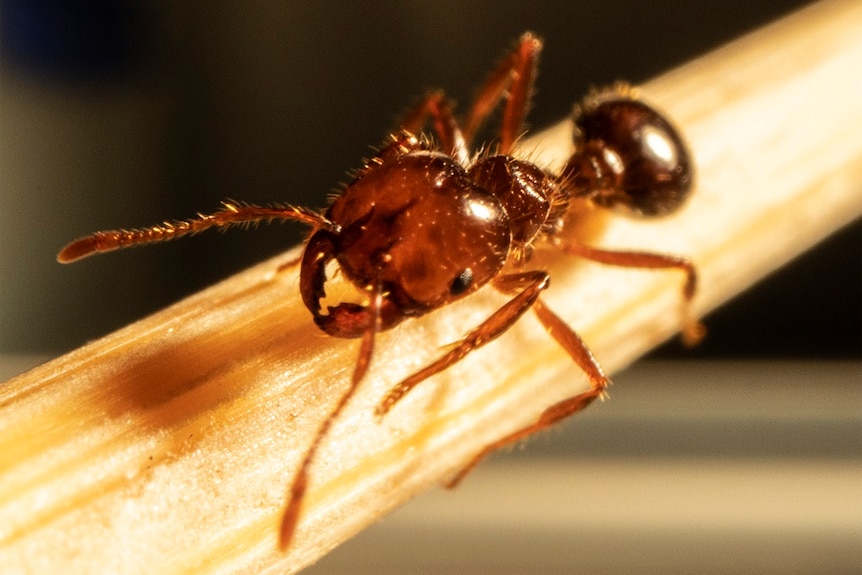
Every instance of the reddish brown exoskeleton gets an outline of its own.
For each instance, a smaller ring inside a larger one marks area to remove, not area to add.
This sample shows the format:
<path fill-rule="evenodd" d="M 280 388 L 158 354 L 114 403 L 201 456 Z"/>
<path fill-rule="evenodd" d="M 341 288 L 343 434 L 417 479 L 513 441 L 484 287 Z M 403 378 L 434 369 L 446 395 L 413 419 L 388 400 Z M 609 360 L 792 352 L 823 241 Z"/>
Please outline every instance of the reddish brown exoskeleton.
<path fill-rule="evenodd" d="M 292 483 L 279 537 L 283 548 L 291 541 L 307 484 L 309 466 L 323 437 L 369 369 L 377 333 L 466 297 L 488 284 L 511 298 L 437 360 L 391 388 L 375 411 L 384 416 L 412 388 L 504 333 L 529 309 L 590 379 L 590 389 L 547 408 L 535 423 L 488 446 L 450 482 L 452 486 L 490 451 L 546 427 L 578 411 L 602 395 L 609 382 L 582 339 L 543 303 L 540 295 L 549 285 L 549 272 L 530 267 L 532 250 L 546 246 L 588 259 L 617 266 L 680 269 L 687 277 L 682 291 L 687 310 L 696 290 L 696 268 L 685 258 L 652 253 L 613 251 L 585 246 L 565 234 L 575 202 L 652 216 L 672 212 L 684 201 L 691 187 L 692 170 L 684 143 L 665 118 L 622 86 L 589 95 L 574 113 L 575 151 L 558 174 L 511 155 L 527 111 L 541 43 L 527 32 L 493 72 L 480 91 L 462 129 L 442 92 L 429 93 L 403 120 L 400 131 L 362 170 L 325 211 L 285 205 L 266 207 L 227 202 L 215 213 L 139 229 L 99 232 L 72 242 L 59 253 L 58 261 L 70 262 L 95 253 L 178 238 L 210 228 L 276 220 L 295 220 L 313 227 L 301 263 L 300 295 L 318 327 L 331 336 L 360 339 L 359 353 L 350 386 L 316 434 Z M 324 306 L 325 290 L 333 262 L 368 304 L 344 302 Z M 497 152 L 475 154 L 472 140 L 494 107 L 504 102 Z M 430 119 L 437 142 L 436 146 L 417 136 Z M 684 333 L 696 339 L 700 325 L 688 318 Z"/>

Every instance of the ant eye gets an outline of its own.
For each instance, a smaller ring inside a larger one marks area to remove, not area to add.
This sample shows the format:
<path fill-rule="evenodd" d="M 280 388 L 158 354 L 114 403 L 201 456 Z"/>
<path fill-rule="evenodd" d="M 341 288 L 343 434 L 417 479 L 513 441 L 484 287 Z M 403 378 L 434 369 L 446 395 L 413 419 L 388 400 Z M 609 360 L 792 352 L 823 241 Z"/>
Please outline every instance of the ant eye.
<path fill-rule="evenodd" d="M 466 268 L 457 275 L 450 285 L 450 294 L 454 296 L 462 294 L 468 290 L 473 283 L 473 273 L 470 268 Z"/>

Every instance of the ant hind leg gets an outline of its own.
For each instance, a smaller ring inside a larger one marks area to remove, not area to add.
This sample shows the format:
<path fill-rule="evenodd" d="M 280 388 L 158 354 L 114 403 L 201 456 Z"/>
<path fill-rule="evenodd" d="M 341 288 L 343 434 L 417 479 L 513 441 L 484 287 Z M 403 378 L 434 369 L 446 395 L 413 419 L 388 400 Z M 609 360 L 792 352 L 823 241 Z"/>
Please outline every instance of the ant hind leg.
<path fill-rule="evenodd" d="M 558 246 L 567 253 L 585 258 L 600 263 L 623 267 L 647 269 L 676 269 L 682 271 L 685 275 L 685 281 L 682 288 L 683 304 L 682 317 L 683 315 L 682 340 L 687 346 L 695 346 L 706 336 L 706 327 L 694 317 L 691 307 L 697 288 L 698 282 L 697 269 L 693 262 L 685 257 L 647 252 L 610 250 L 591 247 L 573 243 L 557 242 Z"/>

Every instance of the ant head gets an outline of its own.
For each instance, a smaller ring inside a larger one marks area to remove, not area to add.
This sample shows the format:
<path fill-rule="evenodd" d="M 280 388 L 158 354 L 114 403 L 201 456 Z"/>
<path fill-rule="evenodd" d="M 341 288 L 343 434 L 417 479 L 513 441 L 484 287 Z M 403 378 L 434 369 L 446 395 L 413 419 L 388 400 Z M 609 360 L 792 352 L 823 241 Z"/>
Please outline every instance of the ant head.
<path fill-rule="evenodd" d="M 660 113 L 643 102 L 632 97 L 627 89 L 618 88 L 587 97 L 584 103 L 576 108 L 574 116 L 576 150 L 565 166 L 561 176 L 573 187 L 575 195 L 587 197 L 601 207 L 618 208 L 638 215 L 653 216 L 670 213 L 682 204 L 690 190 L 693 177 L 689 155 L 678 133 Z"/>
<path fill-rule="evenodd" d="M 325 269 L 329 261 L 336 260 L 342 276 L 362 292 L 369 292 L 377 287 L 383 295 L 381 311 L 382 330 L 410 316 L 420 315 L 468 295 L 495 277 L 505 262 L 511 241 L 508 218 L 500 202 L 491 194 L 470 181 L 462 167 L 448 156 L 434 152 L 419 150 L 369 164 L 329 208 L 326 218 L 340 225 L 339 233 L 320 230 L 312 236 L 303 261 L 303 277 L 311 278 L 303 285 L 303 297 L 321 327 L 337 336 L 358 337 L 367 323 L 367 308 L 343 303 L 326 311 L 320 309 L 326 281 Z M 349 321 L 340 316 L 351 314 Z"/>

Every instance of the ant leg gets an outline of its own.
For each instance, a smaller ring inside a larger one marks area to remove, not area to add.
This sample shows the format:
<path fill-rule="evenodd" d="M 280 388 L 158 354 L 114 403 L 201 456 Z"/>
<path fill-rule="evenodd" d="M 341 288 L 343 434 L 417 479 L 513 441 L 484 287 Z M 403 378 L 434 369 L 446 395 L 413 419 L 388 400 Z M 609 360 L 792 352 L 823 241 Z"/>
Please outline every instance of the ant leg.
<path fill-rule="evenodd" d="M 227 201 L 222 204 L 222 209 L 211 214 L 199 214 L 193 218 L 164 223 L 144 228 L 102 231 L 76 240 L 64 247 L 58 255 L 57 260 L 62 263 L 68 263 L 98 253 L 145 244 L 173 240 L 184 236 L 201 232 L 212 227 L 227 228 L 233 226 L 278 220 L 292 220 L 337 233 L 341 227 L 326 219 L 322 214 L 306 208 L 287 205 L 261 206 L 242 204 Z"/>
<path fill-rule="evenodd" d="M 521 285 L 528 284 L 519 293 L 507 302 L 457 344 L 453 349 L 424 368 L 405 379 L 391 389 L 384 397 L 375 410 L 376 416 L 382 416 L 389 412 L 398 401 L 419 383 L 451 366 L 462 359 L 474 350 L 488 343 L 505 332 L 536 302 L 541 291 L 549 286 L 549 276 L 543 270 L 502 277 L 494 281 Z"/>
<path fill-rule="evenodd" d="M 511 434 L 487 446 L 451 479 L 445 483 L 445 487 L 450 489 L 454 488 L 488 455 L 492 452 L 511 443 L 518 441 L 549 427 L 562 420 L 584 409 L 597 398 L 602 397 L 609 380 L 603 387 L 595 387 L 585 392 L 561 401 L 546 409 L 535 423 Z"/>
<path fill-rule="evenodd" d="M 427 94 L 420 103 L 405 115 L 400 125 L 402 129 L 415 134 L 421 132 L 427 117 L 432 117 L 435 131 L 444 150 L 465 166 L 469 164 L 469 145 L 479 128 L 504 96 L 507 100 L 503 115 L 499 154 L 509 154 L 516 139 L 520 136 L 525 115 L 527 111 L 542 43 L 530 33 L 526 33 L 520 39 L 517 47 L 507 55 L 481 88 L 472 108 L 466 129 L 462 131 L 443 92 L 438 90 Z"/>
<path fill-rule="evenodd" d="M 487 455 L 501 447 L 520 440 L 553 425 L 557 422 L 572 415 L 588 406 L 592 401 L 603 396 L 606 389 L 611 383 L 581 337 L 546 306 L 542 300 L 538 299 L 533 306 L 533 311 L 549 333 L 573 359 L 576 363 L 588 376 L 590 383 L 590 389 L 584 392 L 560 401 L 543 411 L 538 420 L 532 424 L 488 445 L 451 479 L 444 485 L 448 488 L 455 488 L 472 469 L 476 467 Z"/>
<path fill-rule="evenodd" d="M 455 158 L 462 165 L 467 166 L 470 160 L 465 138 L 461 129 L 443 92 L 439 90 L 427 94 L 420 103 L 403 117 L 400 125 L 401 129 L 414 134 L 420 133 L 429 115 L 433 122 L 435 132 L 444 151 Z"/>
<path fill-rule="evenodd" d="M 502 98 L 508 99 L 503 114 L 500 136 L 500 154 L 509 154 L 521 132 L 525 116 L 528 109 L 539 56 L 543 43 L 531 33 L 527 32 L 521 36 L 517 45 L 501 62 L 481 88 L 475 100 L 464 132 L 468 146 L 478 130 Z"/>
<path fill-rule="evenodd" d="M 280 528 L 279 543 L 280 549 L 285 550 L 289 546 L 296 528 L 301 510 L 302 504 L 308 485 L 308 472 L 322 440 L 326 435 L 334 422 L 352 397 L 366 373 L 373 354 L 375 337 L 380 328 L 379 313 L 383 299 L 381 287 L 378 285 L 371 299 L 370 313 L 375 318 L 363 332 L 358 359 L 352 376 L 349 388 L 341 397 L 339 401 L 320 426 L 300 465 L 289 491 L 289 500 L 284 511 Z"/>
<path fill-rule="evenodd" d="M 706 334 L 706 327 L 692 316 L 691 305 L 697 289 L 697 268 L 688 258 L 671 255 L 632 251 L 618 251 L 595 248 L 573 243 L 557 242 L 558 246 L 565 252 L 601 263 L 623 267 L 654 269 L 677 269 L 685 273 L 686 279 L 682 289 L 683 301 L 683 320 L 682 339 L 686 345 L 693 346 L 700 342 Z"/>

